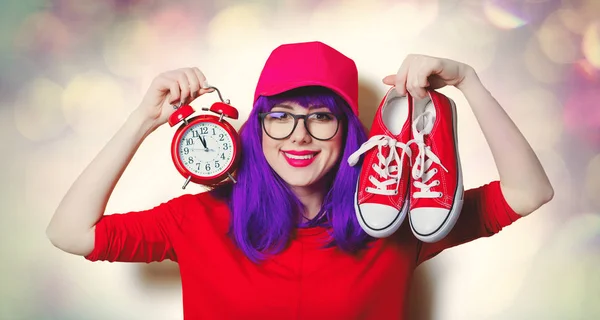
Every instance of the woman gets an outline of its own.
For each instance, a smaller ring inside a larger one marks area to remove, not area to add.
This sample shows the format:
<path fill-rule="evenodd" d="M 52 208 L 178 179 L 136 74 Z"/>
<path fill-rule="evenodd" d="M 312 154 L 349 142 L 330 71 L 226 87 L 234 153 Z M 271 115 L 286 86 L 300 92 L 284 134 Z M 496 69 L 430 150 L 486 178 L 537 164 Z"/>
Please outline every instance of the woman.
<path fill-rule="evenodd" d="M 490 146 L 500 174 L 500 180 L 465 192 L 460 218 L 450 233 L 439 241 L 430 244 L 414 238 L 406 222 L 390 236 L 375 238 L 368 236 L 357 222 L 353 200 L 361 167 L 348 165 L 347 159 L 368 139 L 358 119 L 358 78 L 354 62 L 334 49 L 320 42 L 284 44 L 274 50 L 262 71 L 256 91 L 254 108 L 240 132 L 243 145 L 243 155 L 235 184 L 224 184 L 207 193 L 183 195 L 145 211 L 103 216 L 106 204 L 115 185 L 142 141 L 167 120 L 173 109 L 170 104 L 180 101 L 186 103 L 210 91 L 205 77 L 198 68 L 186 68 L 167 72 L 156 77 L 138 108 L 75 182 L 57 209 L 47 229 L 48 237 L 57 248 L 93 261 L 149 262 L 170 259 L 179 263 L 182 280 L 184 315 L 186 319 L 290 319 L 354 319 L 358 318 L 397 319 L 407 315 L 406 296 L 413 271 L 418 265 L 447 248 L 499 232 L 501 228 L 532 212 L 552 198 L 553 190 L 533 151 L 508 116 L 483 86 L 472 68 L 456 61 L 412 54 L 404 60 L 397 74 L 382 79 L 399 94 L 423 99 L 429 90 L 452 84 L 461 90 L 472 107 Z M 283 118 L 296 115 L 293 127 L 272 127 Z"/>

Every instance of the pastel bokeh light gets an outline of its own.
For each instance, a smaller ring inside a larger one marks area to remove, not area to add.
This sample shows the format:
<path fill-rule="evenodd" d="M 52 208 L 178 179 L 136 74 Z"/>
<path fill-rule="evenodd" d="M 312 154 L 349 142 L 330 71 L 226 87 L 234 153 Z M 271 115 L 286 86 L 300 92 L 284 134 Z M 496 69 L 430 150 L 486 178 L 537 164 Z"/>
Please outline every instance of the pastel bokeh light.
<path fill-rule="evenodd" d="M 526 20 L 510 10 L 510 8 L 504 8 L 503 5 L 509 5 L 512 3 L 509 1 L 500 1 L 486 0 L 483 5 L 484 10 L 483 11 L 485 15 L 493 25 L 499 28 L 506 29 L 513 29 L 521 27 L 527 24 Z"/>
<path fill-rule="evenodd" d="M 595 67 L 600 69 L 600 19 L 589 24 L 589 25 L 586 29 L 583 39 L 582 46 L 583 53 L 586 59 Z"/>

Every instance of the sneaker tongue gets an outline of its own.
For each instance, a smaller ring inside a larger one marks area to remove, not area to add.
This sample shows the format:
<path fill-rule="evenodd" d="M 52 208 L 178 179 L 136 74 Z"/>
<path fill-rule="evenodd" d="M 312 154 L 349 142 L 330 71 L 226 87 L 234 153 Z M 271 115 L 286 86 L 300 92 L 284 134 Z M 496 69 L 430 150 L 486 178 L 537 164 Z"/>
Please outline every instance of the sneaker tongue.
<path fill-rule="evenodd" d="M 429 112 L 424 112 L 424 113 L 420 115 L 417 119 L 417 121 L 415 127 L 416 131 L 421 134 L 424 135 L 430 134 L 431 131 L 433 127 L 433 124 L 435 120 L 435 116 L 433 113 Z"/>

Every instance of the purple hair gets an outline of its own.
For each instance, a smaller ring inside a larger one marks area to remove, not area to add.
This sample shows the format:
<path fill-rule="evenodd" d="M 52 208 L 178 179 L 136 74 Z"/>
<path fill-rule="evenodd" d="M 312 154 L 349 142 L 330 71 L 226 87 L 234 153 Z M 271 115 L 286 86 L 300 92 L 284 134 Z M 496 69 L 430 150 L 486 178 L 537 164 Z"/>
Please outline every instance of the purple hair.
<path fill-rule="evenodd" d="M 328 228 L 331 236 L 329 243 L 324 243 L 324 247 L 337 246 L 346 252 L 353 253 L 365 247 L 371 238 L 362 230 L 355 216 L 353 200 L 356 184 L 361 166 L 350 167 L 346 160 L 367 139 L 365 130 L 360 121 L 344 100 L 330 90 L 322 87 L 311 86 L 288 91 L 282 94 L 270 97 L 259 97 L 248 119 L 239 131 L 242 147 L 242 155 L 237 172 L 237 183 L 224 185 L 212 191 L 215 196 L 226 199 L 231 211 L 230 235 L 238 246 L 250 260 L 257 262 L 264 259 L 270 254 L 277 254 L 286 248 L 296 228 L 320 226 Z M 317 216 L 307 223 L 301 225 L 297 223 L 303 211 L 303 205 L 287 185 L 269 166 L 262 151 L 262 129 L 258 113 L 268 111 L 275 105 L 285 101 L 293 101 L 305 107 L 316 104 L 328 107 L 332 113 L 341 116 L 342 121 L 340 131 L 343 135 L 344 148 L 341 156 L 337 163 L 323 179 L 330 181 L 321 209 Z"/>

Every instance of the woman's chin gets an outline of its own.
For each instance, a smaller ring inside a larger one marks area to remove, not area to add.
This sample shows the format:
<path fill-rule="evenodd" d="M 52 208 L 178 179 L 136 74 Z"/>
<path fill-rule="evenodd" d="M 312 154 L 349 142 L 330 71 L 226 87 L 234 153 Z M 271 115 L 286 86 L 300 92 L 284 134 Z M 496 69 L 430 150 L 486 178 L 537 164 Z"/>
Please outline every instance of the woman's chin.
<path fill-rule="evenodd" d="M 304 188 L 311 187 L 314 183 L 315 182 L 311 180 L 313 179 L 308 179 L 305 177 L 286 177 L 282 179 L 286 182 L 287 185 L 291 187 Z"/>

